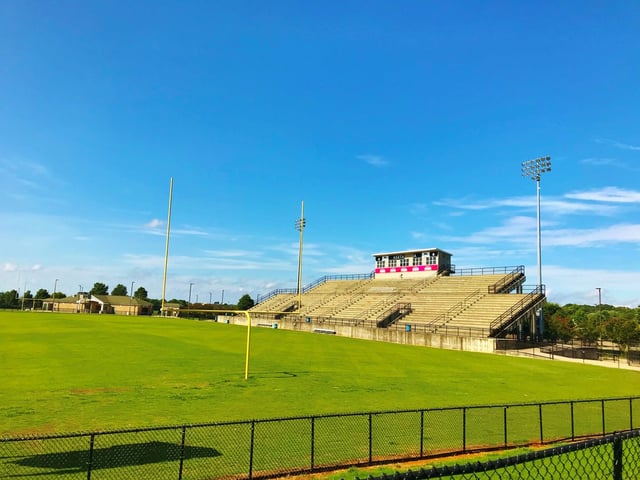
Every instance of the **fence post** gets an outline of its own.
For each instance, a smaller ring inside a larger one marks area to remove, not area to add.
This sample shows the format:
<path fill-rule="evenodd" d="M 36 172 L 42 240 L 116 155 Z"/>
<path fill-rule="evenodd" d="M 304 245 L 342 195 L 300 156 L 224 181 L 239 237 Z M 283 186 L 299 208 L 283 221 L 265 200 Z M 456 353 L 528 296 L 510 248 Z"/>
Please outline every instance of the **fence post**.
<path fill-rule="evenodd" d="M 255 420 L 252 420 L 251 423 L 250 449 L 249 466 L 248 478 L 250 480 L 252 479 L 253 465 L 254 450 L 255 436 Z"/>
<path fill-rule="evenodd" d="M 424 455 L 424 410 L 421 410 L 420 413 L 420 457 L 422 458 Z"/>
<path fill-rule="evenodd" d="M 617 435 L 613 442 L 613 480 L 623 480 L 623 451 L 622 438 Z"/>
<path fill-rule="evenodd" d="M 633 430 L 634 427 L 632 426 L 634 425 L 633 418 L 633 402 L 631 396 L 629 399 L 629 412 L 630 424 L 629 429 L 632 430 Z"/>
<path fill-rule="evenodd" d="M 606 434 L 605 412 L 605 402 L 603 398 L 601 401 L 601 407 L 602 427 L 602 435 L 605 436 Z"/>
<path fill-rule="evenodd" d="M 540 443 L 544 445 L 543 426 L 543 425 L 542 404 L 538 404 L 539 416 L 539 423 Z"/>
<path fill-rule="evenodd" d="M 503 419 L 504 439 L 504 446 L 506 447 L 508 444 L 508 439 L 507 418 L 507 412 L 508 406 L 504 406 L 503 415 Z"/>
<path fill-rule="evenodd" d="M 87 480 L 91 479 L 94 450 L 95 438 L 95 433 L 90 434 L 90 440 L 89 457 L 87 463 Z"/>
<path fill-rule="evenodd" d="M 462 440 L 462 451 L 466 453 L 466 418 L 467 408 L 463 406 L 463 416 L 462 421 L 463 425 Z"/>
<path fill-rule="evenodd" d="M 575 432 L 574 413 L 574 401 L 570 401 L 570 409 L 571 429 L 571 437 L 572 441 L 575 441 Z"/>
<path fill-rule="evenodd" d="M 310 447 L 311 447 L 310 457 L 311 459 L 310 470 L 313 471 L 315 462 L 315 417 L 311 416 L 311 443 Z"/>
<path fill-rule="evenodd" d="M 182 480 L 183 469 L 184 461 L 185 448 L 186 430 L 186 426 L 182 426 L 181 444 L 179 462 L 179 473 L 178 480 Z"/>
<path fill-rule="evenodd" d="M 369 423 L 369 464 L 373 463 L 372 462 L 372 443 L 373 439 L 372 426 L 372 413 L 369 413 L 368 417 Z"/>

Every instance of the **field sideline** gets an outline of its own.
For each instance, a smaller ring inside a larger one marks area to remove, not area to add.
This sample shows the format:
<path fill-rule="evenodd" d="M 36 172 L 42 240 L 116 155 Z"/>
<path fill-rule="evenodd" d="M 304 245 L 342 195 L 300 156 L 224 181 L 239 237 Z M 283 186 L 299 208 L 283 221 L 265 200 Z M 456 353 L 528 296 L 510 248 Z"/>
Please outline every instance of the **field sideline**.
<path fill-rule="evenodd" d="M 0 363 L 3 373 L 3 387 L 0 393 L 0 436 L 43 434 L 317 414 L 487 404 L 579 399 L 636 395 L 640 389 L 640 372 L 566 363 L 441 350 L 263 328 L 253 328 L 249 381 L 244 381 L 246 327 L 179 319 L 46 313 L 0 312 Z"/>

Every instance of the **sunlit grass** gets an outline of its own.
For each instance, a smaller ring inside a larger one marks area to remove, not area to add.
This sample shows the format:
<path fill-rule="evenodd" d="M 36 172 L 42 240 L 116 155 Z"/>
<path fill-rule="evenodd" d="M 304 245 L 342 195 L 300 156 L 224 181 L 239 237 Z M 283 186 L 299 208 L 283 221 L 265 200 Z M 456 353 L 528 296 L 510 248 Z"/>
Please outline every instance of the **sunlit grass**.
<path fill-rule="evenodd" d="M 249 380 L 244 380 L 246 327 L 190 320 L 69 314 L 2 312 L 0 316 L 0 361 L 3 383 L 0 393 L 0 434 L 51 433 L 278 417 L 343 412 L 353 412 L 627 396 L 636 395 L 640 389 L 639 372 L 575 364 L 442 350 L 264 328 L 253 328 Z"/>

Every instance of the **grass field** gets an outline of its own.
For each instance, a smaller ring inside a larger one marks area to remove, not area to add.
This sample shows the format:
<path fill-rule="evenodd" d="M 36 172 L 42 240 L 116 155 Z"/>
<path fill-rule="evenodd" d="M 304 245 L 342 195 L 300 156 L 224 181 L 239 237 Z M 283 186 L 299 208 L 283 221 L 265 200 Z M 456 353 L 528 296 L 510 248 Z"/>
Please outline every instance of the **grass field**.
<path fill-rule="evenodd" d="M 0 312 L 0 362 L 3 384 L 0 393 L 0 435 L 7 436 L 82 431 L 329 413 L 593 398 L 637 395 L 640 390 L 640 372 L 584 365 L 431 349 L 264 328 L 253 328 L 249 381 L 244 381 L 246 327 L 191 320 L 42 313 Z"/>

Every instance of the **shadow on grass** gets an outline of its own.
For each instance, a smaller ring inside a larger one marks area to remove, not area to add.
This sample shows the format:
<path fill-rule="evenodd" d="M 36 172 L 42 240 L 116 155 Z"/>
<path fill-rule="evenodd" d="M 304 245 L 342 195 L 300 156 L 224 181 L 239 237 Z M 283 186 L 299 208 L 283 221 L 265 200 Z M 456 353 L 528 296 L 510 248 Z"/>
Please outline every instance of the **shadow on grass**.
<path fill-rule="evenodd" d="M 153 441 L 149 442 L 119 445 L 95 449 L 91 461 L 91 470 L 138 466 L 166 462 L 178 462 L 181 457 L 181 445 L 173 443 Z M 90 457 L 88 450 L 77 450 L 73 451 L 34 455 L 10 462 L 20 466 L 56 470 L 53 474 L 58 474 L 62 469 L 67 473 L 87 471 Z M 216 457 L 221 455 L 219 451 L 213 448 L 192 446 L 185 445 L 183 453 L 183 459 Z"/>

